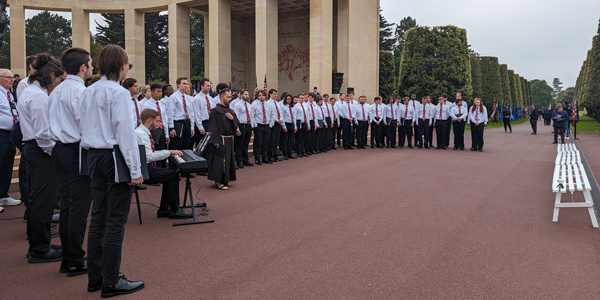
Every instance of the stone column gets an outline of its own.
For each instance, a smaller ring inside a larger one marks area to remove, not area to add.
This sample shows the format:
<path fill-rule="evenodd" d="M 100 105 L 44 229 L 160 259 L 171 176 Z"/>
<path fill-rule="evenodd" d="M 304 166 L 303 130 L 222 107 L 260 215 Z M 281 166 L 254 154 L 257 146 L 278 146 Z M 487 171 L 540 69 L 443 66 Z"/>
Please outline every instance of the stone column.
<path fill-rule="evenodd" d="M 141 11 L 133 9 L 127 9 L 124 11 L 125 35 L 125 49 L 129 56 L 130 63 L 134 65 L 132 69 L 128 72 L 128 77 L 137 79 L 139 86 L 144 85 L 146 81 L 145 74 L 145 51 L 144 18 L 144 13 Z"/>
<path fill-rule="evenodd" d="M 174 3 L 168 5 L 168 19 L 169 41 L 169 83 L 175 87 L 176 79 L 180 77 L 186 77 L 190 80 L 190 12 L 189 7 Z"/>
<path fill-rule="evenodd" d="M 344 74 L 344 79 L 341 87 L 340 92 L 345 94 L 349 85 L 351 75 L 348 71 L 350 66 L 349 61 L 350 40 L 349 29 L 349 10 L 350 0 L 339 0 L 337 10 L 338 8 L 337 41 L 337 71 Z"/>
<path fill-rule="evenodd" d="M 22 5 L 12 4 L 10 7 L 10 28 L 11 32 L 10 37 L 11 69 L 14 74 L 19 74 L 22 78 L 26 78 L 26 53 L 25 30 L 25 10 Z"/>
<path fill-rule="evenodd" d="M 312 0 L 310 3 L 310 74 L 309 82 L 311 91 L 316 86 L 321 94 L 331 94 L 332 84 L 332 66 L 333 46 L 332 35 L 333 27 L 333 5 L 332 1 L 326 0 Z"/>
<path fill-rule="evenodd" d="M 79 47 L 90 51 L 90 40 L 89 17 L 89 12 L 81 8 L 73 8 L 71 12 L 72 14 L 72 47 Z"/>
<path fill-rule="evenodd" d="M 209 64 L 210 58 L 209 53 L 210 47 L 207 45 L 210 45 L 209 40 L 209 16 L 208 12 L 203 14 L 204 18 L 204 75 L 205 77 L 210 79 L 210 71 Z"/>
<path fill-rule="evenodd" d="M 262 89 L 266 73 L 268 90 L 272 88 L 277 89 L 279 72 L 278 63 L 278 0 L 255 0 L 256 7 L 255 14 L 255 28 L 256 32 L 255 47 L 256 51 L 255 55 L 256 59 L 256 78 L 259 89 Z"/>
<path fill-rule="evenodd" d="M 231 4 L 230 0 L 209 0 L 209 17 L 208 21 L 209 25 L 209 56 L 208 65 L 210 77 L 209 78 L 213 83 L 215 87 L 219 83 L 228 83 L 231 79 Z"/>

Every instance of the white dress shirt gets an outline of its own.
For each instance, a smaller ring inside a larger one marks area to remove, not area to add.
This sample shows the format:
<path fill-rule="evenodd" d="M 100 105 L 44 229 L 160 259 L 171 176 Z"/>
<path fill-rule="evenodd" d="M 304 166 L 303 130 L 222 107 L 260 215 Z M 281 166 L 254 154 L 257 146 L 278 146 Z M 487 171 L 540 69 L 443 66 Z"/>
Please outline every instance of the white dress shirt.
<path fill-rule="evenodd" d="M 487 110 L 485 106 L 483 106 L 483 113 L 479 112 L 479 108 L 474 111 L 473 110 L 473 105 L 469 110 L 469 118 L 470 122 L 474 124 L 478 122 L 481 123 L 487 124 L 488 120 Z"/>
<path fill-rule="evenodd" d="M 325 121 L 323 113 L 320 106 L 314 101 L 312 103 L 312 108 L 311 112 L 314 112 L 314 116 L 315 124 L 316 125 L 321 127 L 318 123 L 319 120 L 323 122 Z"/>
<path fill-rule="evenodd" d="M 50 126 L 48 118 L 48 97 L 47 90 L 41 87 L 38 81 L 36 81 L 28 85 L 22 93 L 17 105 L 19 113 L 19 120 L 24 142 L 27 141 L 36 140 L 39 147 L 43 149 L 46 153 L 50 155 L 55 144 L 50 138 Z"/>
<path fill-rule="evenodd" d="M 394 103 L 390 104 L 384 105 L 384 110 L 383 108 L 384 114 L 384 119 L 383 121 L 389 125 L 391 121 L 396 120 L 397 120 L 398 114 L 398 106 Z M 387 121 L 388 117 L 390 120 L 390 122 Z"/>
<path fill-rule="evenodd" d="M 307 119 L 309 122 L 310 125 L 310 121 L 315 121 L 314 114 L 314 109 L 313 102 L 307 101 L 303 103 L 303 104 L 305 108 L 307 116 Z M 315 125 L 317 125 L 316 123 Z"/>
<path fill-rule="evenodd" d="M 345 101 L 339 101 L 335 104 L 339 106 L 338 107 L 337 111 L 339 114 L 341 118 L 349 119 L 354 117 L 355 106 L 350 103 Z"/>
<path fill-rule="evenodd" d="M 13 127 L 14 120 L 12 110 L 9 101 L 16 105 L 15 100 L 12 94 L 9 95 L 9 91 L 0 86 L 0 93 L 3 95 L 0 95 L 0 130 L 6 130 L 11 131 Z"/>
<path fill-rule="evenodd" d="M 252 107 L 251 118 L 253 123 L 256 124 L 268 125 L 269 127 L 273 127 L 274 124 L 277 117 L 274 107 L 265 102 L 261 102 L 260 100 L 256 100 L 252 103 Z M 266 119 L 266 123 L 264 122 Z"/>
<path fill-rule="evenodd" d="M 168 108 L 165 104 L 165 103 L 159 100 L 158 101 L 152 98 L 146 102 L 142 107 L 141 105 L 141 112 L 145 109 L 151 109 L 158 112 L 160 108 L 160 116 L 164 127 L 163 130 L 166 138 L 169 138 L 169 131 L 168 126 L 169 122 L 168 115 Z"/>
<path fill-rule="evenodd" d="M 251 104 L 247 102 L 242 100 L 237 103 L 233 108 L 240 123 L 241 124 L 248 124 L 248 120 L 247 116 L 251 116 L 252 105 Z M 256 127 L 254 123 L 253 122 L 252 117 L 250 117 L 250 124 L 252 128 Z"/>
<path fill-rule="evenodd" d="M 21 94 L 24 90 L 29 84 L 28 82 L 29 78 L 29 76 L 20 81 L 17 87 L 16 92 L 16 96 L 19 100 Z"/>
<path fill-rule="evenodd" d="M 132 107 L 132 116 L 134 127 L 134 129 L 139 125 L 141 125 L 141 105 L 140 105 L 138 100 L 131 96 L 129 101 L 134 105 L 130 106 Z M 138 125 L 138 120 L 139 120 L 139 124 Z"/>
<path fill-rule="evenodd" d="M 174 94 L 169 97 L 169 112 L 168 117 L 170 122 L 169 127 L 170 129 L 174 128 L 173 121 L 180 121 L 189 118 L 190 122 L 190 130 L 194 130 L 194 125 L 196 120 L 194 112 L 197 110 L 192 107 L 195 102 L 191 96 L 182 94 L 178 89 Z M 185 110 L 183 104 L 183 97 L 185 97 L 186 105 Z M 187 109 L 187 117 L 185 112 Z M 200 129 L 201 123 L 199 127 Z"/>
<path fill-rule="evenodd" d="M 151 99 L 153 98 L 148 99 L 146 98 L 142 98 L 139 102 L 139 107 L 142 107 Z"/>
<path fill-rule="evenodd" d="M 198 108 L 196 112 L 200 115 L 196 117 L 197 122 L 197 126 L 199 126 L 198 123 L 209 119 L 209 114 L 208 110 L 207 99 L 211 110 L 215 108 L 216 107 L 216 103 L 215 103 L 213 98 L 208 95 L 201 92 L 194 97 L 197 101 L 198 105 L 194 106 Z M 234 107 L 232 106 L 230 105 L 230 107 Z"/>
<path fill-rule="evenodd" d="M 385 121 L 384 116 L 385 118 L 384 109 L 385 105 L 376 103 L 372 105 L 371 106 L 371 122 L 380 121 Z M 378 118 L 379 118 L 379 120 L 375 119 Z"/>
<path fill-rule="evenodd" d="M 280 103 L 272 99 L 269 99 L 265 102 L 269 105 L 271 105 L 274 111 L 275 115 L 275 122 L 282 121 L 283 123 L 282 115 L 281 110 L 282 112 L 282 108 Z"/>
<path fill-rule="evenodd" d="M 297 125 L 295 121 L 294 109 L 291 105 L 284 104 L 281 108 L 282 118 L 284 123 L 291 123 L 293 124 L 293 128 L 287 128 L 288 130 L 292 130 L 297 128 Z M 281 124 L 284 125 L 286 124 Z"/>
<path fill-rule="evenodd" d="M 428 125 L 432 125 L 434 116 L 433 115 L 433 107 L 427 104 L 423 105 L 421 103 L 417 109 L 416 114 L 417 119 L 425 120 L 430 124 Z"/>
<path fill-rule="evenodd" d="M 116 82 L 107 79 L 104 75 L 100 80 L 83 91 L 80 97 L 80 108 L 79 112 L 81 131 L 82 129 L 81 147 L 87 149 L 91 148 L 100 149 L 113 149 L 114 145 L 118 144 L 121 152 L 130 171 L 131 178 L 136 179 L 141 176 L 140 159 L 135 130 L 135 122 L 131 117 L 131 111 L 133 108 L 130 92 L 125 89 Z"/>
<path fill-rule="evenodd" d="M 75 75 L 67 75 L 67 78 L 51 92 L 48 101 L 48 110 L 49 116 L 52 120 L 50 128 L 50 137 L 55 142 L 59 141 L 65 144 L 78 143 L 81 139 L 81 133 L 79 116 L 77 113 L 79 109 L 81 93 L 85 90 L 84 80 Z"/>
<path fill-rule="evenodd" d="M 309 124 L 308 113 L 306 110 L 306 107 L 302 104 L 304 103 L 298 103 L 293 106 L 293 111 L 295 119 L 296 120 L 298 121 L 299 120 L 301 124 L 305 123 Z"/>
<path fill-rule="evenodd" d="M 324 102 L 323 105 L 323 110 L 324 116 L 325 118 L 329 118 L 331 123 L 330 125 L 334 123 L 332 122 L 335 122 L 335 120 L 333 112 L 333 108 L 331 104 L 327 102 Z"/>
<path fill-rule="evenodd" d="M 410 120 L 414 124 L 417 120 L 417 115 L 415 114 L 415 110 L 411 104 L 407 104 L 403 104 L 399 106 L 398 117 L 398 121 L 402 122 L 402 126 L 403 124 L 404 126 L 403 122 L 406 120 Z M 420 104 L 418 106 L 415 102 L 415 106 L 418 108 Z"/>
<path fill-rule="evenodd" d="M 370 122 L 370 117 L 371 109 L 370 105 L 366 104 L 359 104 L 354 107 L 355 108 L 354 113 L 354 121 L 357 125 L 359 121 L 363 121 Z"/>
<path fill-rule="evenodd" d="M 450 111 L 449 106 L 445 105 L 441 104 L 443 105 L 437 104 L 439 105 L 434 106 L 433 112 L 433 116 L 435 121 L 446 120 L 448 119 Z M 441 117 L 440 119 L 440 115 L 441 113 Z"/>
<path fill-rule="evenodd" d="M 167 150 L 160 150 L 152 151 L 151 138 L 150 139 L 151 134 L 149 130 L 144 125 L 140 125 L 135 131 L 137 136 L 137 141 L 138 145 L 144 145 L 145 147 L 146 159 L 148 163 L 164 160 L 170 156 L 170 152 Z"/>
<path fill-rule="evenodd" d="M 460 117 L 461 121 L 462 122 L 466 122 L 466 121 L 468 117 L 468 108 L 461 106 L 454 105 L 450 112 L 450 115 L 453 121 L 457 121 Z M 460 114 L 462 115 L 458 116 L 456 116 Z"/>

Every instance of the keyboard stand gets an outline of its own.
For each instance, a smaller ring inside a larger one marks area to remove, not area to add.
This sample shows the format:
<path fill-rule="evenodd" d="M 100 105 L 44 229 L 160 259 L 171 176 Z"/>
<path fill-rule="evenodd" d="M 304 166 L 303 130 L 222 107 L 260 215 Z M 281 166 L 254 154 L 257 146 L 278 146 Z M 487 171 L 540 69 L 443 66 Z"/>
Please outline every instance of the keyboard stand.
<path fill-rule="evenodd" d="M 210 223 L 214 223 L 214 220 L 197 220 L 193 198 L 191 186 L 191 173 L 184 173 L 186 174 L 181 174 L 186 177 L 186 185 L 184 195 L 184 206 L 188 194 L 189 192 L 191 210 L 192 208 L 193 221 L 187 222 L 177 223 L 173 223 L 173 226 L 180 226 L 196 224 Z"/>

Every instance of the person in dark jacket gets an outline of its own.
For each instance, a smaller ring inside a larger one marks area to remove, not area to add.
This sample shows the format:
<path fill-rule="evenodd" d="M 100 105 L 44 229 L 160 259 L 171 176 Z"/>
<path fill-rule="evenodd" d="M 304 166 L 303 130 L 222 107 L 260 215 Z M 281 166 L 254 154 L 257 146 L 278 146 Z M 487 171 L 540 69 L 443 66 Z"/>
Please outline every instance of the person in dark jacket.
<path fill-rule="evenodd" d="M 25 223 L 27 221 L 29 212 L 28 208 L 29 200 L 29 166 L 26 160 L 23 155 L 21 155 L 18 173 L 19 180 L 20 200 L 24 203 L 25 207 L 24 218 Z M 10 137 L 13 145 L 15 147 L 22 153 L 23 152 L 22 143 L 22 135 L 19 121 L 13 127 Z"/>
<path fill-rule="evenodd" d="M 510 130 L 510 133 L 512 133 L 512 130 L 510 122 L 511 114 L 507 105 L 504 109 L 504 110 L 502 113 L 503 117 L 503 121 L 505 132 L 506 134 L 507 130 L 507 126 Z"/>
<path fill-rule="evenodd" d="M 530 122 L 532 129 L 533 130 L 532 135 L 536 135 L 537 133 L 537 122 L 539 118 L 539 114 L 540 116 L 538 109 L 534 106 L 536 105 L 532 105 L 532 109 L 530 113 Z"/>
<path fill-rule="evenodd" d="M 557 109 L 553 114 L 552 118 L 554 121 L 553 125 L 554 129 L 554 140 L 553 144 L 557 144 L 557 138 L 559 134 L 561 137 L 561 143 L 564 144 L 565 136 L 564 138 L 565 133 L 565 129 L 567 125 L 568 120 L 568 116 L 567 112 L 563 110 L 563 106 L 560 103 L 556 105 L 556 109 Z"/>

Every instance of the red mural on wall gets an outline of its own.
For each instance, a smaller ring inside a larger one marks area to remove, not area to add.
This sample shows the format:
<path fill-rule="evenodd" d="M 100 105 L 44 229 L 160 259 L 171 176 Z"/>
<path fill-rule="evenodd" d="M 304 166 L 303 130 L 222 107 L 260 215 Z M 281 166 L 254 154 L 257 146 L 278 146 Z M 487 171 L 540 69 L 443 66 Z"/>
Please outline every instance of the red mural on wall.
<path fill-rule="evenodd" d="M 280 48 L 278 57 L 279 65 L 279 70 L 288 73 L 287 77 L 290 81 L 294 81 L 293 73 L 298 75 L 298 72 L 306 71 L 307 73 L 309 67 L 310 51 L 308 44 L 304 44 L 299 47 L 295 47 L 289 44 L 284 47 Z M 302 82 L 306 82 L 309 76 L 303 76 Z"/>

